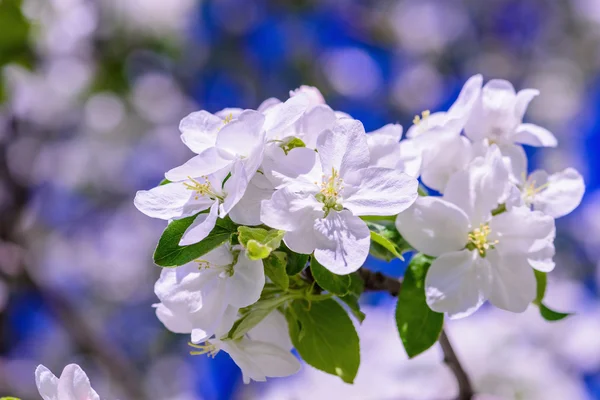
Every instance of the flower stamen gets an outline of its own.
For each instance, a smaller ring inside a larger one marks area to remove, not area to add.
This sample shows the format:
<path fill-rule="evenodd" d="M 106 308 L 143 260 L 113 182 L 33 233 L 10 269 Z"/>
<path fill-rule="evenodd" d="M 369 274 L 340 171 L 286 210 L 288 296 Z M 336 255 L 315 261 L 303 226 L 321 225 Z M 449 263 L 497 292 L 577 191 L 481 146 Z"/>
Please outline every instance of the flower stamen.
<path fill-rule="evenodd" d="M 481 224 L 478 228 L 474 229 L 471 233 L 468 234 L 468 238 L 469 242 L 467 243 L 466 248 L 470 250 L 477 250 L 481 257 L 485 257 L 488 250 L 493 249 L 500 242 L 497 240 L 490 241 L 488 237 L 491 232 L 491 230 L 488 224 Z"/>
<path fill-rule="evenodd" d="M 188 179 L 192 182 L 191 184 L 187 182 L 183 182 L 183 184 L 187 189 L 195 192 L 196 194 L 194 197 L 195 200 L 198 200 L 200 196 L 207 196 L 212 199 L 218 199 L 222 201 L 223 197 L 218 195 L 214 190 L 207 176 L 203 176 L 202 179 L 204 179 L 204 184 L 189 176 L 188 175 Z"/>
<path fill-rule="evenodd" d="M 415 125 L 417 125 L 428 118 L 431 115 L 430 110 L 426 110 L 421 113 L 421 116 L 418 115 L 418 114 L 414 116 L 413 123 Z"/>
<path fill-rule="evenodd" d="M 198 351 L 191 351 L 190 354 L 193 355 L 202 355 L 206 354 L 210 357 L 214 358 L 220 350 L 218 347 L 208 341 L 207 340 L 204 344 L 200 344 L 188 343 L 188 345 L 194 348 L 199 349 Z"/>
<path fill-rule="evenodd" d="M 323 203 L 323 209 L 326 217 L 331 209 L 338 211 L 344 210 L 342 204 L 338 202 L 338 197 L 343 188 L 343 181 L 338 172 L 332 166 L 332 173 L 328 176 L 323 175 L 322 179 L 320 192 L 315 195 L 315 197 L 319 202 Z"/>

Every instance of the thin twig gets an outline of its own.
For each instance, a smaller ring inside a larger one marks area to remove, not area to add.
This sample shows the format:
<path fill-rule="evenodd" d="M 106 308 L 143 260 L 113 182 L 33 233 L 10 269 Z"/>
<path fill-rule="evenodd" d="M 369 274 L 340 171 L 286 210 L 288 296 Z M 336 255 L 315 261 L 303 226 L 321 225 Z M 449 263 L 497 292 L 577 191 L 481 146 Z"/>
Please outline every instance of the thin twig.
<path fill-rule="evenodd" d="M 401 288 L 401 279 L 393 278 L 385 275 L 380 272 L 374 272 L 369 270 L 365 268 L 361 268 L 358 272 L 360 276 L 364 283 L 364 291 L 383 291 L 387 292 L 393 296 L 398 296 Z"/>
<path fill-rule="evenodd" d="M 439 340 L 441 346 L 444 354 L 444 361 L 452 371 L 458 383 L 459 392 L 457 400 L 470 400 L 474 397 L 474 392 L 469 378 L 466 372 L 463 368 L 446 334 L 445 330 L 442 330 Z"/>

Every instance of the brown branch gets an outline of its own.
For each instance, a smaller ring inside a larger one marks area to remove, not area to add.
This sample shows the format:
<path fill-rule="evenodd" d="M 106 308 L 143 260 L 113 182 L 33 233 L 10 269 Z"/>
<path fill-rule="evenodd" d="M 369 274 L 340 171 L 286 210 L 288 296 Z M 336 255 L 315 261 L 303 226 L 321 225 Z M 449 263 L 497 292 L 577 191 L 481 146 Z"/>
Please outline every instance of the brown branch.
<path fill-rule="evenodd" d="M 358 270 L 358 273 L 364 283 L 364 291 L 384 291 L 390 294 L 395 297 L 399 294 L 401 287 L 401 279 L 393 278 L 385 275 L 380 272 L 374 272 L 367 269 L 363 267 Z"/>
<path fill-rule="evenodd" d="M 474 396 L 474 392 L 469 378 L 466 372 L 463 368 L 444 330 L 442 330 L 439 340 L 441 346 L 444 354 L 444 361 L 452 371 L 458 383 L 459 392 L 457 400 L 471 400 Z"/>

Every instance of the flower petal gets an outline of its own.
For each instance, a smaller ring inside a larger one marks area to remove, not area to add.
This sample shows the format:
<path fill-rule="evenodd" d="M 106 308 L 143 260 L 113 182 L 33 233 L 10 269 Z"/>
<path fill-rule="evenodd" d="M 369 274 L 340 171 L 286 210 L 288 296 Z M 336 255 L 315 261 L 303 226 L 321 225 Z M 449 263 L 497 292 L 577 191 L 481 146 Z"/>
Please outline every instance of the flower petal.
<path fill-rule="evenodd" d="M 475 141 L 482 140 L 488 138 L 497 142 L 504 142 L 509 140 L 509 136 L 521 120 L 515 114 L 516 93 L 511 83 L 505 80 L 494 79 L 487 82 L 483 87 L 480 100 L 475 105 L 470 117 L 465 126 L 465 134 L 471 139 Z"/>
<path fill-rule="evenodd" d="M 224 126 L 223 119 L 203 110 L 198 112 L 193 112 L 181 120 L 179 127 L 181 134 L 181 138 L 184 144 L 194 152 L 199 154 L 211 147 L 215 146 L 218 131 Z"/>
<path fill-rule="evenodd" d="M 558 142 L 555 136 L 548 130 L 537 125 L 528 123 L 520 124 L 512 138 L 512 140 L 518 143 L 538 147 L 556 147 Z"/>
<path fill-rule="evenodd" d="M 467 169 L 455 173 L 449 180 L 444 193 L 444 199 L 458 206 L 468 215 L 472 225 L 476 226 L 488 220 L 492 210 L 496 208 L 501 200 L 505 198 L 509 189 L 509 171 L 497 146 L 491 146 L 485 157 L 478 157 L 470 163 Z"/>
<path fill-rule="evenodd" d="M 246 307 L 256 302 L 259 298 L 265 283 L 264 267 L 262 261 L 258 260 L 251 260 L 247 258 L 245 252 L 241 252 L 238 257 L 238 261 L 235 265 L 233 275 L 226 280 L 229 287 L 228 291 L 229 295 L 227 299 L 228 303 L 235 307 L 239 308 Z"/>
<path fill-rule="evenodd" d="M 552 175 L 548 178 L 547 187 L 534 197 L 533 202 L 534 209 L 538 210 L 554 218 L 558 218 L 566 215 L 573 211 L 580 203 L 583 197 L 585 190 L 585 184 L 581 175 L 574 168 L 568 168 L 563 171 Z"/>
<path fill-rule="evenodd" d="M 290 98 L 283 103 L 273 106 L 266 112 L 264 124 L 264 128 L 267 134 L 267 138 L 270 140 L 276 139 L 283 139 L 289 136 L 295 135 L 294 125 L 302 116 L 310 104 L 310 99 L 306 94 L 301 94 Z"/>
<path fill-rule="evenodd" d="M 167 179 L 174 182 L 178 182 L 187 180 L 191 177 L 196 178 L 211 174 L 227 167 L 232 164 L 231 158 L 224 158 L 223 153 L 218 150 L 220 149 L 213 147 L 204 151 L 200 154 L 192 158 L 182 165 L 169 170 L 165 175 Z"/>
<path fill-rule="evenodd" d="M 332 128 L 337 119 L 337 118 L 333 110 L 329 106 L 322 104 L 313 107 L 307 111 L 305 113 L 301 121 L 301 138 L 309 149 L 314 149 L 316 146 L 318 137 L 324 130 Z"/>
<path fill-rule="evenodd" d="M 100 400 L 99 396 L 91 387 L 89 379 L 84 371 L 76 364 L 69 364 L 62 371 L 58 386 L 58 399 L 71 400 Z"/>
<path fill-rule="evenodd" d="M 504 158 L 508 168 L 511 173 L 511 178 L 517 182 L 521 180 L 527 173 L 527 156 L 522 146 L 517 144 L 507 143 L 499 144 L 498 146 Z"/>
<path fill-rule="evenodd" d="M 203 197 L 196 200 L 194 198 L 194 192 L 190 190 L 181 182 L 177 182 L 159 186 L 147 191 L 137 191 L 134 201 L 134 204 L 139 211 L 153 218 L 157 218 L 166 220 L 173 219 L 178 219 L 191 216 L 209 207 L 211 203 L 209 200 Z"/>
<path fill-rule="evenodd" d="M 197 216 L 194 221 L 186 230 L 180 240 L 179 245 L 181 246 L 185 246 L 197 243 L 206 238 L 215 226 L 218 215 L 219 202 L 215 200 L 208 213 L 202 213 Z"/>
<path fill-rule="evenodd" d="M 225 193 L 227 193 L 221 208 L 219 217 L 224 218 L 227 214 L 242 198 L 248 186 L 251 177 L 248 176 L 242 160 L 238 159 L 233 165 L 230 178 L 225 183 L 223 188 Z"/>
<path fill-rule="evenodd" d="M 486 300 L 490 291 L 491 279 L 490 265 L 488 261 L 479 257 L 475 251 L 465 250 L 456 252 L 446 253 L 434 260 L 429 269 L 425 280 L 426 300 L 430 308 L 435 311 L 448 313 L 449 317 L 455 319 L 462 318 L 470 315 L 478 309 Z"/>
<path fill-rule="evenodd" d="M 285 187 L 276 191 L 270 199 L 262 202 L 261 207 L 261 221 L 268 226 L 276 229 L 280 229 L 288 231 L 293 231 L 306 220 L 313 222 L 313 220 L 323 215 L 322 209 L 322 204 L 318 202 L 312 194 L 297 193 L 286 187 Z"/>
<path fill-rule="evenodd" d="M 342 178 L 350 171 L 366 168 L 369 162 L 369 151 L 365 131 L 361 122 L 353 119 L 339 119 L 332 129 L 324 131 L 319 137 L 317 141 L 317 148 L 322 167 L 323 172 L 330 173 L 333 169 L 337 170 Z"/>
<path fill-rule="evenodd" d="M 489 295 L 489 299 L 492 304 L 497 307 L 505 310 L 517 313 L 524 312 L 528 306 L 536 297 L 536 280 L 533 271 L 526 258 L 518 256 L 502 256 L 496 251 L 489 251 L 486 257 L 490 261 L 492 276 L 491 290 Z"/>
<path fill-rule="evenodd" d="M 476 74 L 468 79 L 463 86 L 459 94 L 457 99 L 450 108 L 447 113 L 448 120 L 457 120 L 461 121 L 461 130 L 464 125 L 472 110 L 475 104 L 479 99 L 482 90 L 483 78 L 481 74 Z"/>
<path fill-rule="evenodd" d="M 261 141 L 263 130 L 263 125 L 265 121 L 265 117 L 263 114 L 253 110 L 245 110 L 234 120 L 228 123 L 222 128 L 217 137 L 216 144 L 218 148 L 226 151 L 233 156 L 239 156 L 248 157 L 251 152 Z"/>
<path fill-rule="evenodd" d="M 517 117 L 522 120 L 526 112 L 528 106 L 531 101 L 540 94 L 539 90 L 535 89 L 523 89 L 518 92 L 516 96 L 515 112 Z"/>
<path fill-rule="evenodd" d="M 343 275 L 351 273 L 360 268 L 368 256 L 370 244 L 370 232 L 365 222 L 358 217 L 353 215 L 350 211 L 343 210 L 340 212 L 330 212 L 325 218 L 315 221 L 314 227 L 317 239 L 317 245 L 314 254 L 315 258 L 325 267 L 335 274 Z"/>
<path fill-rule="evenodd" d="M 351 173 L 352 184 L 353 188 L 343 189 L 342 194 L 344 207 L 348 209 L 355 215 L 367 215 L 382 216 L 395 215 L 407 209 L 417 198 L 418 181 L 414 178 L 406 174 L 393 169 L 376 167 L 371 167 Z"/>
<path fill-rule="evenodd" d="M 249 337 L 254 341 L 259 341 L 267 343 L 271 343 L 285 350 L 290 351 L 293 346 L 289 334 L 287 322 L 283 314 L 279 311 L 275 310 L 266 317 L 258 324 L 248 332 Z"/>
<path fill-rule="evenodd" d="M 38 365 L 35 371 L 35 375 L 36 385 L 40 394 L 44 400 L 58 400 L 58 387 L 59 381 L 57 377 L 47 368 L 43 365 Z"/>
<path fill-rule="evenodd" d="M 403 238 L 419 251 L 431 256 L 439 256 L 445 253 L 460 250 L 468 243 L 469 221 L 465 213 L 453 204 L 436 197 L 419 197 L 412 206 L 404 212 L 399 214 L 396 220 L 396 226 Z"/>
<path fill-rule="evenodd" d="M 172 309 L 167 308 L 163 303 L 159 303 L 155 305 L 156 311 L 156 315 L 160 322 L 170 331 L 174 333 L 186 334 L 192 332 L 193 327 L 188 317 L 188 314 L 183 313 L 175 314 Z"/>
<path fill-rule="evenodd" d="M 255 180 L 253 179 L 249 184 L 243 196 L 237 204 L 228 213 L 233 222 L 237 224 L 251 226 L 260 225 L 261 201 L 270 199 L 275 189 L 263 188 L 254 184 Z"/>
<path fill-rule="evenodd" d="M 466 137 L 460 136 L 451 132 L 438 135 L 435 144 L 430 147 L 426 147 L 423 153 L 423 158 L 421 172 L 421 178 L 424 184 L 429 187 L 440 192 L 444 192 L 446 186 L 451 176 L 456 172 L 461 170 L 471 161 L 472 155 L 471 143 Z M 416 139 L 421 141 L 421 136 Z"/>

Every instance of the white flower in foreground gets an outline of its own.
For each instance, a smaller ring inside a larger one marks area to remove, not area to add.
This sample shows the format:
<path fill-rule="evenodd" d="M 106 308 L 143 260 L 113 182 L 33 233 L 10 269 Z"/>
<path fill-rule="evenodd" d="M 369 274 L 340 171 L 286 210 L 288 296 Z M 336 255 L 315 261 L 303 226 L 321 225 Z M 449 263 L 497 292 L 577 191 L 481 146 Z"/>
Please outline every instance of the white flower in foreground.
<path fill-rule="evenodd" d="M 411 127 L 406 134 L 409 140 L 405 141 L 409 143 L 422 154 L 421 177 L 424 184 L 442 193 L 450 176 L 467 165 L 473 157 L 471 153 L 471 142 L 466 138 L 461 136 L 461 132 L 470 116 L 474 107 L 480 96 L 483 79 L 481 75 L 474 75 L 464 85 L 457 99 L 447 112 L 437 112 L 432 114 L 428 111 L 424 111 L 421 116 L 416 116 Z"/>
<path fill-rule="evenodd" d="M 227 334 L 231 326 L 223 326 L 216 334 L 215 338 L 208 340 L 202 345 L 194 345 L 200 350 L 191 354 L 208 354 L 214 356 L 221 350 L 226 351 L 242 371 L 244 383 L 250 383 L 251 380 L 265 382 L 267 377 L 284 377 L 294 374 L 300 370 L 301 364 L 290 352 L 292 347 L 285 319 L 279 311 L 274 311 L 252 329 L 243 337 L 237 340 L 221 340 L 220 338 Z"/>
<path fill-rule="evenodd" d="M 519 201 L 523 204 L 530 207 L 554 218 L 558 218 L 566 215 L 572 212 L 580 203 L 583 197 L 585 190 L 585 184 L 581 175 L 574 168 L 567 168 L 561 172 L 550 175 L 545 171 L 541 170 L 537 170 L 530 174 L 528 178 L 523 180 L 518 186 L 521 195 Z"/>
<path fill-rule="evenodd" d="M 413 177 L 418 177 L 421 166 L 421 151 L 414 146 L 414 141 L 408 140 L 400 141 L 403 131 L 402 125 L 396 124 L 388 124 L 381 128 L 367 134 L 367 142 L 370 153 L 370 165 L 380 167 L 396 169 L 404 172 Z"/>
<path fill-rule="evenodd" d="M 335 127 L 322 133 L 317 140 L 317 157 L 309 161 L 315 164 L 309 173 L 302 175 L 274 193 L 270 200 L 263 201 L 261 211 L 261 221 L 271 227 L 287 231 L 283 241 L 295 252 L 314 255 L 319 262 L 333 272 L 339 274 L 347 274 L 359 269 L 368 255 L 370 243 L 370 232 L 365 223 L 358 217 L 364 215 L 396 215 L 411 205 L 417 197 L 417 180 L 397 170 L 369 166 L 369 151 L 363 126 L 359 121 L 345 118 L 337 121 Z"/>
<path fill-rule="evenodd" d="M 452 175 L 443 198 L 420 197 L 411 208 L 397 217 L 396 226 L 404 238 L 419 251 L 436 258 L 429 269 L 425 282 L 428 305 L 435 311 L 448 313 L 451 318 L 458 318 L 470 315 L 487 300 L 497 307 L 514 312 L 523 312 L 536 296 L 536 282 L 532 268 L 547 272 L 554 268 L 554 219 L 537 211 L 532 211 L 526 207 L 514 207 L 509 211 L 493 216 L 491 211 L 497 208 L 499 201 L 507 195 L 509 171 L 498 149 L 494 145 L 485 157 L 477 157 L 466 170 Z"/>
<path fill-rule="evenodd" d="M 35 375 L 36 385 L 43 400 L 100 400 L 98 394 L 92 389 L 89 379 L 84 371 L 76 364 L 69 364 L 62 371 L 60 378 L 58 378 L 49 370 L 44 365 L 39 365 L 35 371 Z"/>
<path fill-rule="evenodd" d="M 233 166 L 230 178 L 223 184 L 229 172 L 228 167 L 207 176 L 191 175 L 184 181 L 174 182 L 159 186 L 147 191 L 138 191 L 134 200 L 134 204 L 140 211 L 149 216 L 166 220 L 179 219 L 192 216 L 202 211 L 209 210 L 207 212 L 199 214 L 184 233 L 178 245 L 189 245 L 200 241 L 207 237 L 214 227 L 218 217 L 224 218 L 239 201 L 243 196 L 248 184 L 237 179 L 241 176 L 245 176 L 242 163 L 238 160 Z"/>
<path fill-rule="evenodd" d="M 178 333 L 192 333 L 192 341 L 196 343 L 204 340 L 212 335 L 224 321 L 231 320 L 231 315 L 235 316 L 237 309 L 248 306 L 258 301 L 265 282 L 263 266 L 261 261 L 249 260 L 244 252 L 225 244 L 208 253 L 198 260 L 176 268 L 164 268 L 155 286 L 155 292 L 161 303 L 157 305 L 157 316 L 169 330 Z"/>

